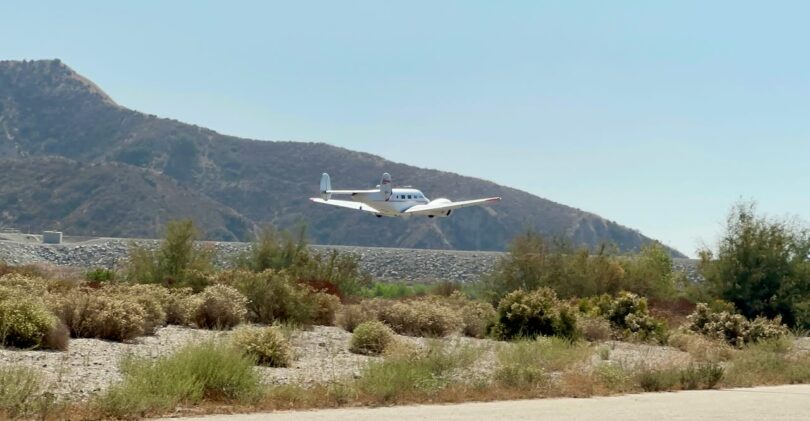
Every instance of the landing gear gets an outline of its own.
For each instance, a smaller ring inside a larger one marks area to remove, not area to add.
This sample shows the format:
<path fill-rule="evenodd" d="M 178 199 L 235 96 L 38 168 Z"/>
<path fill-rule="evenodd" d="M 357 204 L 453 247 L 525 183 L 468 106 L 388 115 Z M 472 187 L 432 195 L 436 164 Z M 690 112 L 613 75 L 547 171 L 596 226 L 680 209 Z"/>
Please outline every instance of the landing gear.
<path fill-rule="evenodd" d="M 428 218 L 434 218 L 434 215 L 428 215 Z"/>
<path fill-rule="evenodd" d="M 382 218 L 382 216 L 383 215 L 379 214 L 374 215 L 378 218 Z"/>

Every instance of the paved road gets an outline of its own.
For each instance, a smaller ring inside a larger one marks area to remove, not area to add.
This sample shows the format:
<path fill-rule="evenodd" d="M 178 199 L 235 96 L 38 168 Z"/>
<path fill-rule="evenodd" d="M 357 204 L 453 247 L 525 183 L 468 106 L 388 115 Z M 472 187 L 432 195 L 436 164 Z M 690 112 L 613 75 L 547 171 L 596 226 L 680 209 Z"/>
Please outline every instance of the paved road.
<path fill-rule="evenodd" d="M 378 420 L 405 421 L 427 420 L 450 421 L 485 420 L 491 421 L 510 420 L 605 420 L 615 421 L 656 420 L 738 420 L 742 421 L 785 420 L 810 420 L 810 384 L 758 388 L 667 393 L 655 393 L 583 399 L 574 398 L 476 403 L 451 405 L 406 406 L 365 409 L 344 409 L 253 414 L 191 418 L 183 420 L 267 421 L 374 421 Z"/>

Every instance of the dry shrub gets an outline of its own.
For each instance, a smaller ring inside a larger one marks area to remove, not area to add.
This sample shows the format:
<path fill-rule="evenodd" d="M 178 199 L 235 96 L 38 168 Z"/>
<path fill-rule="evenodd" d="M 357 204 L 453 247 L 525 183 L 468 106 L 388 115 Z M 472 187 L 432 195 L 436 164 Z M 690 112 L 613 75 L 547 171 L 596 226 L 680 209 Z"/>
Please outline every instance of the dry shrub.
<path fill-rule="evenodd" d="M 164 309 L 167 324 L 185 326 L 192 323 L 195 312 L 200 305 L 200 297 L 194 296 L 192 288 L 176 288 L 168 290 L 168 294 L 165 296 Z"/>
<path fill-rule="evenodd" d="M 350 305 L 343 305 L 338 314 L 337 315 L 337 325 L 345 330 L 352 333 L 356 327 L 362 323 L 376 319 L 375 313 L 371 310 L 367 308 L 362 304 L 352 304 Z"/>
<path fill-rule="evenodd" d="M 668 339 L 668 344 L 682 351 L 689 353 L 695 361 L 706 362 L 727 361 L 732 358 L 733 354 L 732 348 L 724 342 L 710 339 L 704 336 L 689 332 L 675 332 Z"/>
<path fill-rule="evenodd" d="M 49 311 L 42 299 L 35 295 L 27 293 L 21 290 L 0 285 L 0 344 L 22 348 L 35 348 L 66 349 L 67 345 L 67 337 L 58 337 L 62 333 L 58 328 L 58 320 Z"/>
<path fill-rule="evenodd" d="M 102 290 L 104 294 L 117 295 L 123 299 L 127 299 L 140 305 L 144 312 L 144 324 L 143 326 L 144 334 L 150 335 L 154 333 L 158 328 L 166 325 L 167 316 L 164 303 L 168 300 L 169 292 L 166 288 L 158 285 L 148 284 L 134 284 L 132 285 L 118 285 Z"/>
<path fill-rule="evenodd" d="M 435 301 L 412 300 L 405 302 L 398 302 L 390 306 L 381 309 L 379 315 L 380 320 L 387 324 L 397 333 L 414 336 L 442 337 L 459 330 L 462 324 L 461 318 L 454 309 Z"/>
<path fill-rule="evenodd" d="M 275 327 L 265 327 L 243 326 L 234 330 L 231 336 L 232 343 L 239 349 L 255 357 L 258 364 L 273 367 L 288 367 L 292 360 L 292 350 L 286 338 L 279 328 Z"/>
<path fill-rule="evenodd" d="M 234 288 L 224 285 L 214 285 L 205 288 L 203 292 L 199 294 L 199 305 L 194 313 L 194 321 L 198 327 L 207 328 L 229 329 L 246 320 L 248 299 Z"/>
<path fill-rule="evenodd" d="M 477 338 L 481 338 L 485 337 L 491 327 L 494 323 L 496 316 L 496 311 L 492 305 L 484 302 L 470 301 L 462 306 L 460 313 L 463 325 L 462 332 L 465 336 Z"/>
<path fill-rule="evenodd" d="M 131 297 L 121 294 L 106 294 L 100 290 L 92 290 L 83 288 L 72 291 L 64 295 L 49 295 L 49 304 L 52 310 L 62 321 L 67 327 L 73 337 L 106 339 L 117 341 L 129 340 L 144 334 L 147 325 L 146 314 L 142 306 L 135 302 L 131 302 Z"/>
<path fill-rule="evenodd" d="M 316 325 L 331 326 L 335 324 L 336 313 L 340 305 L 340 300 L 337 296 L 324 292 L 314 292 L 310 294 L 309 298 L 313 304 L 313 312 L 312 323 Z"/>
<path fill-rule="evenodd" d="M 21 273 L 11 272 L 0 277 L 0 286 L 17 289 L 33 296 L 43 297 L 48 291 L 48 281 L 42 278 L 33 276 L 20 274 Z"/>
<path fill-rule="evenodd" d="M 591 342 L 605 341 L 611 338 L 612 332 L 610 322 L 603 318 L 583 316 L 578 319 L 578 325 L 582 333 L 583 338 Z"/>
<path fill-rule="evenodd" d="M 357 326 L 352 335 L 350 349 L 354 353 L 370 355 L 378 355 L 384 352 L 394 339 L 394 335 L 391 328 L 378 321 L 368 321 Z"/>
<path fill-rule="evenodd" d="M 4 262 L 0 261 L 0 278 L 8 274 L 17 274 L 22 275 L 28 277 L 43 277 L 43 272 L 39 266 L 33 265 L 9 265 Z"/>
<path fill-rule="evenodd" d="M 781 317 L 770 320 L 758 316 L 753 322 L 738 314 L 732 314 L 726 311 L 715 312 L 708 305 L 700 302 L 693 313 L 687 317 L 686 329 L 711 338 L 724 341 L 733 346 L 740 348 L 744 345 L 762 340 L 778 339 L 789 333 L 787 327 L 781 324 Z"/>

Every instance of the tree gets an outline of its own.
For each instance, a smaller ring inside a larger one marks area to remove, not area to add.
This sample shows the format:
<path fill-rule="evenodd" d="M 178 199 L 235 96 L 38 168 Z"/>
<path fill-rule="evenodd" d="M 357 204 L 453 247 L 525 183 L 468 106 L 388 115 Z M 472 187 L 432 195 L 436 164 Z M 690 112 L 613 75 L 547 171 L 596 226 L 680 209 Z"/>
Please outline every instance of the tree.
<path fill-rule="evenodd" d="M 168 222 L 166 229 L 166 237 L 156 251 L 144 246 L 133 245 L 130 250 L 129 260 L 125 271 L 127 280 L 131 282 L 163 284 L 167 286 L 190 286 L 196 289 L 202 289 L 207 281 L 201 275 L 212 270 L 213 266 L 213 250 L 199 245 L 195 245 L 194 241 L 200 236 L 191 219 L 185 220 L 176 220 Z"/>
<path fill-rule="evenodd" d="M 810 232 L 800 224 L 789 220 L 772 219 L 757 215 L 755 203 L 738 203 L 731 209 L 726 222 L 725 231 L 718 245 L 716 258 L 712 250 L 704 249 L 700 251 L 701 260 L 700 267 L 710 293 L 734 304 L 745 317 L 752 318 L 758 316 L 774 317 L 779 316 L 790 326 L 810 327 Z"/>

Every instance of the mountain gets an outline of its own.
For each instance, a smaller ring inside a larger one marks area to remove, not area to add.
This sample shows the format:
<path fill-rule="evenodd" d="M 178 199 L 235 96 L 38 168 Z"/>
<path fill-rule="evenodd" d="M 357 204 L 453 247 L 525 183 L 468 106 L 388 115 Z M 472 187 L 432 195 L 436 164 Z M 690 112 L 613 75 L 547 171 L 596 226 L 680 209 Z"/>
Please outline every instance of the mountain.
<path fill-rule="evenodd" d="M 257 141 L 223 135 L 201 127 L 134 111 L 117 104 L 102 90 L 58 60 L 0 61 L 0 194 L 0 225 L 45 229 L 55 227 L 75 235 L 155 236 L 166 219 L 193 217 L 209 239 L 247 239 L 256 227 L 268 223 L 284 228 L 304 222 L 314 243 L 331 244 L 481 250 L 502 250 L 515 235 L 530 227 L 545 235 L 566 237 L 574 243 L 595 247 L 604 242 L 616 244 L 621 250 L 632 251 L 653 240 L 638 232 L 593 214 L 484 180 L 396 163 L 372 155 L 320 143 Z M 317 194 L 320 172 L 329 172 L 337 186 L 374 187 L 383 171 L 392 173 L 396 183 L 418 186 L 429 197 L 451 196 L 457 199 L 501 195 L 504 201 L 491 207 L 465 209 L 446 219 L 413 218 L 408 220 L 370 217 L 366 214 L 314 205 L 306 199 Z"/>

